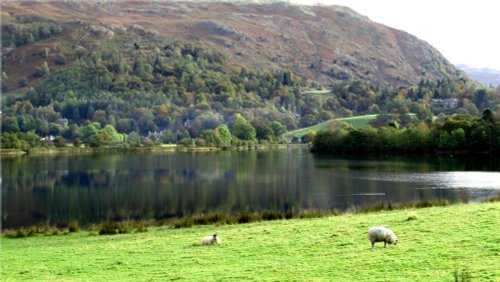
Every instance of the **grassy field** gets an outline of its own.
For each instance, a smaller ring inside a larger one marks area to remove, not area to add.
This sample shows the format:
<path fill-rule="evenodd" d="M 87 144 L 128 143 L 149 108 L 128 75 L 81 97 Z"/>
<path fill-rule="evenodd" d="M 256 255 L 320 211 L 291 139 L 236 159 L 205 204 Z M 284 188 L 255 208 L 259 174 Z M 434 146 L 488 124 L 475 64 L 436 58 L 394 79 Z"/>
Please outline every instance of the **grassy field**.
<path fill-rule="evenodd" d="M 333 97 L 334 95 L 334 94 L 330 92 L 332 91 L 328 89 L 324 89 L 318 90 L 315 89 L 311 90 L 305 91 L 301 94 L 310 95 L 312 95 L 322 97 Z"/>
<path fill-rule="evenodd" d="M 200 226 L 184 229 L 172 229 L 164 227 L 150 228 L 148 232 L 140 233 L 102 236 L 87 232 L 72 233 L 68 235 L 48 236 L 41 235 L 17 239 L 1 237 L 1 281 L 29 280 L 38 281 L 153 281 L 179 280 L 184 281 L 454 281 L 454 275 L 468 277 L 475 281 L 500 281 L 500 202 L 493 203 L 452 205 L 453 206 L 378 212 L 365 214 L 350 214 L 312 219 L 300 219 L 262 222 L 242 225 Z M 368 228 L 377 225 L 383 225 L 392 228 L 399 237 L 399 244 L 384 249 L 382 243 L 377 243 L 372 251 L 366 236 Z M 221 246 L 198 246 L 202 237 L 218 232 L 222 241 Z"/>
<path fill-rule="evenodd" d="M 0 96 L 0 101 L 3 102 L 4 102 L 5 99 L 12 98 L 17 98 L 19 99 L 24 97 L 26 95 L 23 93 L 2 93 Z"/>
<path fill-rule="evenodd" d="M 308 127 L 288 132 L 283 135 L 285 139 L 289 141 L 295 136 L 299 138 L 311 131 L 316 132 L 327 129 L 330 125 L 337 121 L 338 122 L 345 122 L 351 124 L 355 128 L 359 128 L 367 126 L 369 122 L 378 116 L 374 114 L 372 115 L 366 115 L 334 119 L 330 120 Z"/>

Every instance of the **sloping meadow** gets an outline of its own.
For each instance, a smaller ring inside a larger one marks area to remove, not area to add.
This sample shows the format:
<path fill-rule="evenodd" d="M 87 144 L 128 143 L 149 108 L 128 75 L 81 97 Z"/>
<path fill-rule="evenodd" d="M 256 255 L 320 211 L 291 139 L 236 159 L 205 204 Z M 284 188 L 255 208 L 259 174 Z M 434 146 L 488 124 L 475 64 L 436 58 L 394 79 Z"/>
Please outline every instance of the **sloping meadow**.
<path fill-rule="evenodd" d="M 106 236 L 98 236 L 96 232 L 78 232 L 63 236 L 47 236 L 41 235 L 17 239 L 2 237 L 2 281 L 25 280 L 48 281 L 62 280 L 113 281 L 152 281 L 180 280 L 185 281 L 419 281 L 465 281 L 471 280 L 492 281 L 499 280 L 500 231 L 500 202 L 493 203 L 469 204 L 357 214 L 347 214 L 322 218 L 282 220 L 235 225 L 208 225 L 182 229 L 162 227 L 152 228 L 147 232 Z M 399 239 L 398 246 L 389 245 L 385 250 L 382 243 L 376 243 L 373 251 L 366 236 L 367 229 L 373 226 L 387 226 L 395 232 Z M 218 233 L 222 241 L 220 245 L 200 246 L 201 237 Z"/>

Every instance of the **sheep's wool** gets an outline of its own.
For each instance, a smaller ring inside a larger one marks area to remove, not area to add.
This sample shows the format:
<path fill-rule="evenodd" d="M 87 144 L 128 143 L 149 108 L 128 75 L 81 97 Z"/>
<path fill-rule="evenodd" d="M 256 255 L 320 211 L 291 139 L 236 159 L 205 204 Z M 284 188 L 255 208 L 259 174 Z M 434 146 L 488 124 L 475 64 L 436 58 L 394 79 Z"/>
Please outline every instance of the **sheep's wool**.
<path fill-rule="evenodd" d="M 383 227 L 374 227 L 369 229 L 368 234 L 368 238 L 372 244 L 376 242 L 386 242 L 392 244 L 397 243 L 397 238 L 393 231 L 387 228 Z"/>
<path fill-rule="evenodd" d="M 204 245 L 220 244 L 220 240 L 218 236 L 216 236 L 210 235 L 212 236 L 208 236 L 204 237 L 201 241 L 201 244 Z"/>

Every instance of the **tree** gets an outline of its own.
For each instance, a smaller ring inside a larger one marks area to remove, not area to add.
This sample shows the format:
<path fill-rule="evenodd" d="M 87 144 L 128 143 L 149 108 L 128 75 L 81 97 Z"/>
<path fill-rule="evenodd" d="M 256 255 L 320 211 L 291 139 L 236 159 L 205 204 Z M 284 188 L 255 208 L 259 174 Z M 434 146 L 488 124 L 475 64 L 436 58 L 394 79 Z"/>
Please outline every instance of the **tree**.
<path fill-rule="evenodd" d="M 1 120 L 2 130 L 4 132 L 19 132 L 20 130 L 20 129 L 17 118 L 16 117 L 8 116 L 2 116 L 2 122 Z"/>
<path fill-rule="evenodd" d="M 222 145 L 222 141 L 220 136 L 217 132 L 216 130 L 206 130 L 201 133 L 199 138 L 200 140 L 204 140 L 207 143 L 199 145 L 204 146 L 210 145 L 211 146 L 216 146 L 218 147 Z"/>
<path fill-rule="evenodd" d="M 316 117 L 312 114 L 307 114 L 301 117 L 300 123 L 301 127 L 308 127 L 313 125 L 317 123 Z"/>
<path fill-rule="evenodd" d="M 485 121 L 486 122 L 493 124 L 495 123 L 494 118 L 493 112 L 489 109 L 485 109 L 482 114 L 481 120 Z"/>
<path fill-rule="evenodd" d="M 16 133 L 11 132 L 1 133 L 1 148 L 6 149 L 21 149 L 22 145 L 22 143 L 18 138 Z"/>
<path fill-rule="evenodd" d="M 310 143 L 314 141 L 316 136 L 316 134 L 312 131 L 307 132 L 305 135 L 303 135 L 301 139 L 301 143 Z"/>
<path fill-rule="evenodd" d="M 28 79 L 26 77 L 22 77 L 18 82 L 18 86 L 20 87 L 24 87 L 28 86 Z"/>
<path fill-rule="evenodd" d="M 56 136 L 53 142 L 53 143 L 56 147 L 61 148 L 66 146 L 66 140 L 61 136 Z"/>
<path fill-rule="evenodd" d="M 138 128 L 137 123 L 134 119 L 126 118 L 122 118 L 118 120 L 116 127 L 119 132 L 122 132 L 128 134 L 134 131 L 138 131 Z"/>
<path fill-rule="evenodd" d="M 287 128 L 284 125 L 277 121 L 274 121 L 270 123 L 270 127 L 271 127 L 273 131 L 275 136 L 278 137 L 282 135 L 287 132 Z"/>
<path fill-rule="evenodd" d="M 215 130 L 220 137 L 222 146 L 228 146 L 231 144 L 232 138 L 231 133 L 227 125 L 223 124 L 221 125 L 219 125 Z"/>
<path fill-rule="evenodd" d="M 131 145 L 135 146 L 139 146 L 143 143 L 141 141 L 140 134 L 136 131 L 132 131 L 128 136 L 127 140 Z"/>
<path fill-rule="evenodd" d="M 100 124 L 98 123 L 92 123 L 84 127 L 80 130 L 80 138 L 84 143 L 88 143 L 96 134 L 97 136 L 100 126 Z"/>
<path fill-rule="evenodd" d="M 239 114 L 235 114 L 235 121 L 233 127 L 233 135 L 242 140 L 255 140 L 256 136 L 256 132 L 254 127 L 243 117 Z"/>
<path fill-rule="evenodd" d="M 73 139 L 73 145 L 75 148 L 79 148 L 81 145 L 81 143 L 80 138 L 76 137 Z"/>
<path fill-rule="evenodd" d="M 124 141 L 124 137 L 123 135 L 118 133 L 113 126 L 108 124 L 100 131 L 106 132 L 104 133 L 108 136 L 110 144 L 111 143 L 120 143 Z"/>
<path fill-rule="evenodd" d="M 476 105 L 477 109 L 482 110 L 487 107 L 488 103 L 488 92 L 484 89 L 480 89 L 475 93 L 474 100 L 474 104 Z"/>
<path fill-rule="evenodd" d="M 6 72 L 3 71 L 2 73 L 1 80 L 1 87 L 2 93 L 4 93 L 8 91 L 8 87 L 7 83 L 8 77 L 6 73 Z"/>
<path fill-rule="evenodd" d="M 463 129 L 461 128 L 459 128 L 452 131 L 450 136 L 453 141 L 453 146 L 451 149 L 455 150 L 463 148 L 465 145 L 465 141 L 466 141 L 465 137 L 465 133 Z"/>
<path fill-rule="evenodd" d="M 109 123 L 107 121 L 106 112 L 102 110 L 96 110 L 92 115 L 92 120 L 93 122 L 97 122 L 101 124 L 105 124 Z"/>
<path fill-rule="evenodd" d="M 107 135 L 105 131 L 100 130 L 98 133 L 90 138 L 89 142 L 88 142 L 90 147 L 99 147 L 103 146 L 108 145 L 111 141 L 110 137 Z"/>
<path fill-rule="evenodd" d="M 49 69 L 47 61 L 44 61 L 44 62 L 41 68 L 41 74 L 44 78 L 45 77 L 49 76 L 50 72 L 50 69 Z"/>
<path fill-rule="evenodd" d="M 29 148 L 32 148 L 39 147 L 41 144 L 40 138 L 33 130 L 26 133 L 20 133 L 21 137 L 27 144 Z"/>
<path fill-rule="evenodd" d="M 495 125 L 494 115 L 492 111 L 489 109 L 485 109 L 483 112 L 481 119 L 482 122 L 486 128 L 486 130 L 488 137 L 488 144 L 489 150 L 491 154 L 496 154 L 496 147 L 498 146 L 495 146 L 497 142 L 498 129 Z"/>
<path fill-rule="evenodd" d="M 274 132 L 270 126 L 263 124 L 259 124 L 255 126 L 256 136 L 258 140 L 266 140 L 267 142 L 274 143 L 275 139 L 275 137 Z"/>
<path fill-rule="evenodd" d="M 220 114 L 212 112 L 213 111 L 207 111 L 197 116 L 194 119 L 190 127 L 189 128 L 189 132 L 191 136 L 196 137 L 203 131 L 207 129 L 215 129 L 218 125 L 222 123 L 223 119 L 223 118 Z"/>
<path fill-rule="evenodd" d="M 39 77 L 43 77 L 44 75 L 42 69 L 39 67 L 35 67 L 34 69 L 33 67 L 32 73 L 33 77 L 37 78 Z"/>

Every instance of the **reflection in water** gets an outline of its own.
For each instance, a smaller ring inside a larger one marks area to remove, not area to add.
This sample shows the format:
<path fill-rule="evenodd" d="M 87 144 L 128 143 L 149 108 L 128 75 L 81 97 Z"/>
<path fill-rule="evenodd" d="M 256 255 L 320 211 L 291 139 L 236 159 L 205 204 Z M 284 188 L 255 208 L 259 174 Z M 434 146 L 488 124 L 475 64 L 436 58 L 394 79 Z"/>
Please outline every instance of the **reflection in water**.
<path fill-rule="evenodd" d="M 238 152 L 230 151 L 207 153 L 120 154 L 88 156 L 29 157 L 2 159 L 2 223 L 5 228 L 27 225 L 64 222 L 76 219 L 82 224 L 102 221 L 108 219 L 158 219 L 218 211 L 223 212 L 302 209 L 343 209 L 380 202 L 409 202 L 435 198 L 466 201 L 479 199 L 498 193 L 500 172 L 485 172 L 491 169 L 481 161 L 450 159 L 417 159 L 355 160 L 321 157 L 315 157 L 303 149 L 279 150 Z"/>
<path fill-rule="evenodd" d="M 494 189 L 500 189 L 500 174 L 497 172 L 434 172 L 432 173 L 421 173 L 417 174 L 413 173 L 393 173 L 379 174 L 374 176 L 360 177 L 362 179 L 377 181 L 402 182 L 407 182 L 414 183 L 424 189 L 450 189 L 454 188 L 475 189 L 483 189 L 487 190 Z"/>

